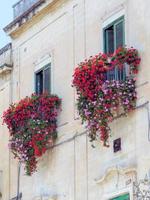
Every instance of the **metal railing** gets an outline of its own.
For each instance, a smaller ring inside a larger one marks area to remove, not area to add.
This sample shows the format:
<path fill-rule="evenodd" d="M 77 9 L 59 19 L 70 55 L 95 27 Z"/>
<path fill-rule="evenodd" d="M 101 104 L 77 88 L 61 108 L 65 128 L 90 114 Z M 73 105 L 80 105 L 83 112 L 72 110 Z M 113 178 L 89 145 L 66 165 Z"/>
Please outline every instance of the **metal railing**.
<path fill-rule="evenodd" d="M 35 4 L 40 1 L 38 0 L 20 0 L 20 1 L 13 5 L 13 8 L 14 18 L 16 18 L 20 16 L 33 6 Z"/>
<path fill-rule="evenodd" d="M 120 68 L 116 67 L 112 70 L 108 71 L 105 75 L 105 79 L 108 80 L 124 81 L 129 77 L 129 67 L 126 65 L 124 65 L 123 68 L 119 69 Z"/>

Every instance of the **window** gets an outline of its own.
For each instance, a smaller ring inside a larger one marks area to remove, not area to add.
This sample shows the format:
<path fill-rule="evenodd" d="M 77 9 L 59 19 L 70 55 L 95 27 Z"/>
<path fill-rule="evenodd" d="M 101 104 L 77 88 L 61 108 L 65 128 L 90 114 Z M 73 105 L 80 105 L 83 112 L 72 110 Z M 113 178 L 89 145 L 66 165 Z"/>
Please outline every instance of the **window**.
<path fill-rule="evenodd" d="M 104 52 L 108 54 L 112 54 L 118 47 L 126 45 L 124 43 L 125 34 L 124 31 L 124 17 L 120 17 L 120 18 L 116 20 L 104 28 L 103 32 L 104 36 Z M 121 70 L 117 68 L 108 72 L 107 73 L 106 79 L 109 80 L 124 80 L 126 79 L 127 71 L 126 67 L 122 68 Z"/>
<path fill-rule="evenodd" d="M 111 199 L 109 200 L 130 200 L 130 195 L 129 194 L 125 194 Z"/>
<path fill-rule="evenodd" d="M 108 25 L 108 26 L 104 28 L 104 52 L 110 54 L 112 54 L 119 46 L 123 46 L 125 45 L 124 42 L 125 35 L 124 32 L 124 17 L 120 17 L 120 18 L 116 20 L 112 23 Z"/>
<path fill-rule="evenodd" d="M 49 63 L 48 65 L 47 65 L 43 68 L 35 73 L 35 78 L 36 94 L 43 94 L 41 93 L 46 92 L 50 93 L 51 91 L 51 68 Z"/>

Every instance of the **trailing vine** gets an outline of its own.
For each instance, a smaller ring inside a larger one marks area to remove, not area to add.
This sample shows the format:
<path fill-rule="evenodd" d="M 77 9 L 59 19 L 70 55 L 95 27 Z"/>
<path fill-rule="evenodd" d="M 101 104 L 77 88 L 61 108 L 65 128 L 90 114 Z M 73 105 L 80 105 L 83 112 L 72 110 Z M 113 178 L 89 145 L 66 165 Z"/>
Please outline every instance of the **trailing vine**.
<path fill-rule="evenodd" d="M 120 47 L 115 51 L 113 55 L 109 56 L 101 53 L 79 64 L 75 69 L 73 77 L 73 86 L 76 87 L 77 92 L 78 96 L 77 101 L 77 107 L 82 120 L 82 122 L 87 122 L 87 127 L 89 131 L 89 135 L 92 141 L 97 139 L 98 136 L 102 142 L 103 142 L 104 146 L 108 146 L 108 139 L 110 134 L 110 130 L 109 123 L 113 121 L 114 118 L 118 113 L 120 111 L 126 114 L 135 109 L 137 96 L 136 89 L 136 80 L 135 75 L 138 73 L 140 61 L 141 60 L 136 49 L 132 48 L 128 48 Z M 107 79 L 107 74 L 111 71 L 116 69 L 122 71 L 125 65 L 129 66 L 129 75 L 123 80 Z"/>
<path fill-rule="evenodd" d="M 32 175 L 36 171 L 38 159 L 40 157 L 46 152 L 48 146 L 52 146 L 57 136 L 57 117 L 60 110 L 61 101 L 56 95 L 52 95 L 44 94 L 40 95 L 32 94 L 31 97 L 27 97 L 19 101 L 18 103 L 10 105 L 10 107 L 4 112 L 3 117 L 4 122 L 7 126 L 9 130 L 10 136 L 9 146 L 11 150 L 15 157 L 21 162 L 25 164 L 25 171 L 27 175 Z"/>

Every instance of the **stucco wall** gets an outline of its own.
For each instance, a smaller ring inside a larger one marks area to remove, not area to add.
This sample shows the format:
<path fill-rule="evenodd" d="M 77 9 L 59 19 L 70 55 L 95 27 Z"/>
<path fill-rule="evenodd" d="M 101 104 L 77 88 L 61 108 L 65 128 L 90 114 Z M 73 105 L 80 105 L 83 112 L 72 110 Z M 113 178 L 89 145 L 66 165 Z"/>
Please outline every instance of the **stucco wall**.
<path fill-rule="evenodd" d="M 10 70 L 5 69 L 4 64 L 10 65 L 12 64 L 11 43 L 0 49 L 0 93 L 0 116 L 1 114 L 0 121 L 0 160 L 1 158 L 0 165 L 0 194 L 2 194 L 3 199 L 9 199 L 9 177 L 10 167 L 9 169 L 10 154 L 8 146 L 8 142 L 9 138 L 8 131 L 6 127 L 2 125 L 3 123 L 2 118 L 2 114 L 4 110 L 8 107 L 11 101 L 10 78 L 11 80 Z"/>
<path fill-rule="evenodd" d="M 113 16 L 120 12 L 124 13 L 125 17 L 125 24 L 126 46 L 133 46 L 139 50 L 142 60 L 140 71 L 137 81 L 138 86 L 138 103 L 139 105 L 150 99 L 149 80 L 150 82 L 149 66 L 150 60 L 149 55 L 150 51 L 149 47 L 150 39 L 149 13 L 150 2 L 139 0 L 111 0 L 107 1 L 99 0 L 69 0 L 54 6 L 46 15 L 46 16 L 38 21 L 34 20 L 33 25 L 26 31 L 21 33 L 17 38 L 13 40 L 13 59 L 14 63 L 12 92 L 14 93 L 12 97 L 14 102 L 34 92 L 34 73 L 37 61 L 46 55 L 50 55 L 52 59 L 52 92 L 58 94 L 62 99 L 63 104 L 61 114 L 59 118 L 58 138 L 57 143 L 61 142 L 71 137 L 75 134 L 79 134 L 85 131 L 78 118 L 75 106 L 75 92 L 71 85 L 73 70 L 76 65 L 82 60 L 103 50 L 103 40 L 102 27 L 106 20 L 113 18 Z M 130 191 L 132 187 L 130 181 L 134 176 L 134 172 L 131 171 L 125 174 L 118 174 L 114 169 L 100 184 L 96 181 L 103 177 L 109 168 L 136 168 L 139 177 L 143 177 L 150 167 L 149 157 L 148 153 L 150 149 L 148 138 L 148 129 L 147 110 L 144 108 L 140 108 L 125 118 L 118 119 L 111 124 L 112 132 L 112 136 L 110 139 L 110 148 L 104 148 L 98 141 L 95 145 L 94 150 L 85 134 L 69 142 L 48 151 L 40 161 L 38 172 L 31 177 L 24 176 L 23 166 L 22 170 L 20 190 L 23 194 L 23 200 L 29 200 L 44 195 L 52 196 L 56 194 L 59 200 L 102 200 L 110 198 L 115 194 L 124 191 Z M 12 158 L 11 163 L 10 183 L 11 197 L 16 196 L 17 168 L 17 161 Z M 118 137 L 122 137 L 122 151 L 116 154 L 113 154 L 112 141 Z M 6 187 L 3 192 L 8 194 L 8 188 Z M 6 134 L 4 140 L 8 139 Z M 7 176 L 5 172 L 3 177 Z M 147 81 L 149 82 L 140 86 Z M 4 148 L 0 151 L 4 152 Z"/>
<path fill-rule="evenodd" d="M 8 131 L 6 127 L 2 125 L 2 118 L 0 118 L 0 122 L 1 126 L 0 131 L 0 139 L 1 143 L 0 148 L 0 160 L 1 158 L 0 167 L 0 191 L 2 194 L 3 199 L 9 199 L 9 172 L 10 172 L 9 168 L 10 152 L 9 154 L 8 142 L 9 138 Z M 10 98 L 10 83 L 8 80 L 6 83 L 1 85 L 0 90 L 0 112 L 2 116 L 2 111 L 4 111 L 9 105 L 10 101 L 9 96 Z"/>

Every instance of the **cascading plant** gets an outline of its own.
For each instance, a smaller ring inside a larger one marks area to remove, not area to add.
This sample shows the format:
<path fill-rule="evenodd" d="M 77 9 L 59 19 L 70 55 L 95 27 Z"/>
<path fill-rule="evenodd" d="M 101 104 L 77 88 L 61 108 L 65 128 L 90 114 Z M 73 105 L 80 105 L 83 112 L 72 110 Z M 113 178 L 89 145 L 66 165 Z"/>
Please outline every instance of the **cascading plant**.
<path fill-rule="evenodd" d="M 73 86 L 76 88 L 78 97 L 77 98 L 77 106 L 80 117 L 81 115 L 82 122 L 87 122 L 87 127 L 89 131 L 89 135 L 92 141 L 97 139 L 98 136 L 100 139 L 103 142 L 104 146 L 109 146 L 108 140 L 110 133 L 109 121 L 111 123 L 120 110 L 126 115 L 131 111 L 135 109 L 137 96 L 136 89 L 136 77 L 135 77 L 138 72 L 139 66 L 141 60 L 136 49 L 132 48 L 119 47 L 112 56 L 105 54 L 101 53 L 79 64 L 75 69 L 73 76 Z M 126 64 L 129 68 L 129 76 L 123 80 L 107 79 L 107 74 L 111 71 L 115 69 L 122 71 Z"/>
<path fill-rule="evenodd" d="M 54 142 L 57 137 L 57 118 L 58 114 L 61 109 L 61 100 L 56 95 L 52 95 L 44 94 L 40 95 L 32 94 L 31 97 L 27 97 L 19 101 L 18 103 L 10 105 L 10 106 L 3 114 L 3 121 L 7 126 L 9 130 L 10 136 L 9 146 L 11 150 L 15 157 L 21 162 L 25 164 L 25 171 L 27 175 L 32 175 L 36 171 L 37 167 L 38 158 L 42 156 L 46 151 L 48 147 L 53 145 Z"/>

